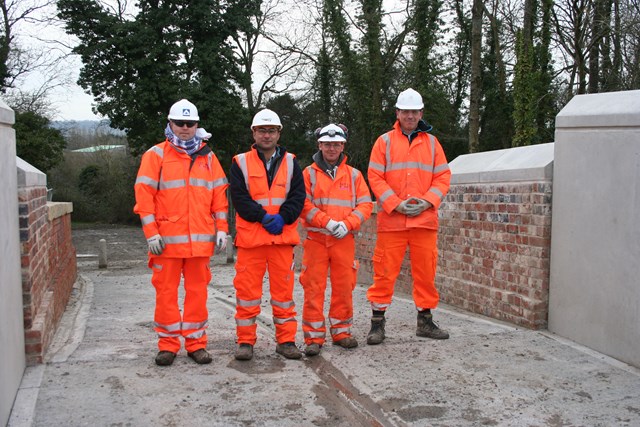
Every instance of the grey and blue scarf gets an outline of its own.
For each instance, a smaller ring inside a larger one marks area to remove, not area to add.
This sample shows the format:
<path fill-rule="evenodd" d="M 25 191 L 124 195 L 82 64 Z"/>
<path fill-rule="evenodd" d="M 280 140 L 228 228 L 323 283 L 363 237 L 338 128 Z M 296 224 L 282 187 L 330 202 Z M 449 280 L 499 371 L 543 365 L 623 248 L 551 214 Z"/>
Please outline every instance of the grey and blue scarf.
<path fill-rule="evenodd" d="M 198 133 L 192 138 L 188 140 L 184 141 L 177 137 L 170 128 L 169 122 L 165 130 L 165 134 L 168 140 L 176 147 L 191 155 L 200 149 L 203 138 L 198 135 Z"/>

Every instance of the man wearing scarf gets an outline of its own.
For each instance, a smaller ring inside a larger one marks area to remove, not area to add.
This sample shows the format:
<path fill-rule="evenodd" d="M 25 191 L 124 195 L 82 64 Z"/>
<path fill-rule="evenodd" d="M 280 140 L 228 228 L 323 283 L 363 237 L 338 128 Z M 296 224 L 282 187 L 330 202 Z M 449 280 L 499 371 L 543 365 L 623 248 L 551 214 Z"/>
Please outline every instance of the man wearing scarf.
<path fill-rule="evenodd" d="M 143 230 L 149 246 L 149 266 L 152 270 L 152 283 L 156 290 L 154 325 L 159 337 L 156 364 L 163 366 L 171 365 L 180 349 L 182 336 L 188 356 L 198 364 L 208 364 L 213 360 L 206 349 L 208 320 L 207 301 L 207 287 L 211 279 L 209 263 L 216 244 L 221 251 L 226 247 L 228 228 L 227 218 L 228 204 L 226 193 L 228 182 L 220 163 L 206 142 L 212 136 L 202 128 L 198 128 L 199 116 L 196 106 L 183 98 L 171 107 L 165 132 L 165 141 L 152 147 L 143 155 L 135 185 L 136 204 L 133 211 L 140 215 Z M 184 280 L 185 297 L 182 314 L 178 302 L 178 287 L 182 276 Z"/>

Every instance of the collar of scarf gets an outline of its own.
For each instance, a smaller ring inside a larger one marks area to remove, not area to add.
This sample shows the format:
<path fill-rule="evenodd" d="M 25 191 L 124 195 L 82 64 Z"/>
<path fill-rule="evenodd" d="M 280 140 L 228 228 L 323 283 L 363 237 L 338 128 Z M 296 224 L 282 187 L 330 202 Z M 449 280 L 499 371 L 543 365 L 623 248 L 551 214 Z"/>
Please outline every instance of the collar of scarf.
<path fill-rule="evenodd" d="M 317 151 L 312 157 L 314 161 L 319 167 L 322 170 L 326 173 L 333 179 L 335 179 L 335 175 L 338 167 L 343 161 L 345 157 L 343 152 L 342 154 L 341 152 L 334 166 L 325 161 L 321 151 Z"/>
<path fill-rule="evenodd" d="M 172 145 L 181 151 L 183 151 L 189 155 L 191 155 L 200 149 L 201 145 L 203 139 L 196 134 L 194 137 L 188 140 L 184 141 L 177 137 L 170 128 L 169 122 L 165 130 L 165 135 Z"/>

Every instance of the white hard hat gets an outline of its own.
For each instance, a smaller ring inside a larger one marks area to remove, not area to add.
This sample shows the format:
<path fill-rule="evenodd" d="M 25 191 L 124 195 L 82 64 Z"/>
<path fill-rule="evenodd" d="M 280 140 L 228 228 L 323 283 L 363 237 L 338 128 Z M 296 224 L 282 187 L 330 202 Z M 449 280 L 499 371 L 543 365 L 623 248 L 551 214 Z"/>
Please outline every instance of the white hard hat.
<path fill-rule="evenodd" d="M 399 94 L 397 99 L 396 108 L 402 110 L 422 110 L 424 106 L 423 101 L 421 96 L 418 92 L 411 88 L 409 88 Z"/>
<path fill-rule="evenodd" d="M 199 121 L 198 111 L 195 105 L 186 99 L 181 99 L 181 100 L 173 104 L 170 110 L 168 117 L 169 120 Z"/>
<path fill-rule="evenodd" d="M 346 142 L 346 136 L 345 132 L 342 128 L 334 124 L 330 124 L 320 129 L 318 136 L 318 142 L 329 142 L 333 141 L 340 142 Z"/>
<path fill-rule="evenodd" d="M 264 109 L 255 114 L 251 126 L 252 129 L 259 126 L 278 126 L 281 130 L 283 126 L 280 121 L 279 116 L 273 111 L 268 109 Z"/>

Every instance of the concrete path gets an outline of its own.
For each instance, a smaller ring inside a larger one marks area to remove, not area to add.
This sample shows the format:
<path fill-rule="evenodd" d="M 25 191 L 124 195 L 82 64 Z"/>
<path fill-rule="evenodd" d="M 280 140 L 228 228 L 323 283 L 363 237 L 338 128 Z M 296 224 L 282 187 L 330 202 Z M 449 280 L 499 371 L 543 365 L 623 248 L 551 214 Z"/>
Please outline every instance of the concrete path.
<path fill-rule="evenodd" d="M 355 290 L 354 331 L 361 346 L 350 351 L 327 344 L 319 357 L 292 361 L 275 354 L 274 334 L 267 294 L 263 301 L 253 361 L 240 362 L 233 359 L 235 344 L 233 266 L 216 257 L 213 263 L 213 282 L 209 289 L 209 347 L 215 362 L 204 366 L 197 365 L 182 352 L 171 367 L 155 366 L 156 337 L 152 327 L 154 291 L 150 283 L 150 274 L 143 260 L 123 259 L 100 271 L 97 261 L 80 257 L 80 277 L 45 364 L 27 368 L 8 426 L 461 426 L 640 426 L 640 370 L 548 333 L 520 329 L 446 307 L 438 308 L 434 317 L 452 336 L 450 340 L 436 341 L 415 337 L 415 310 L 410 299 L 396 297 L 387 315 L 387 339 L 379 346 L 365 345 L 370 315 L 363 285 Z M 302 292 L 296 281 L 296 304 L 301 318 Z M 302 348 L 302 333 L 300 328 L 297 341 Z"/>

